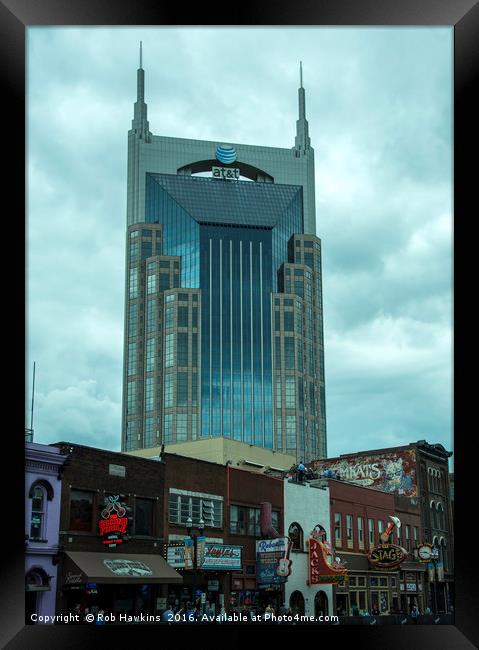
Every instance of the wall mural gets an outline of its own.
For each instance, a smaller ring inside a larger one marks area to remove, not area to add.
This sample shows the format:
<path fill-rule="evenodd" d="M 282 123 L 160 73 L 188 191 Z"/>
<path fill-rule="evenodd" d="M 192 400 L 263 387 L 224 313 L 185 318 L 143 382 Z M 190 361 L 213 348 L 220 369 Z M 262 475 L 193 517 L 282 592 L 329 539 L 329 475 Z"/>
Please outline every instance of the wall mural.
<path fill-rule="evenodd" d="M 353 456 L 327 461 L 312 461 L 309 465 L 319 477 L 337 478 L 341 480 L 391 493 L 412 497 L 417 496 L 416 460 L 414 449 L 368 456 Z"/>

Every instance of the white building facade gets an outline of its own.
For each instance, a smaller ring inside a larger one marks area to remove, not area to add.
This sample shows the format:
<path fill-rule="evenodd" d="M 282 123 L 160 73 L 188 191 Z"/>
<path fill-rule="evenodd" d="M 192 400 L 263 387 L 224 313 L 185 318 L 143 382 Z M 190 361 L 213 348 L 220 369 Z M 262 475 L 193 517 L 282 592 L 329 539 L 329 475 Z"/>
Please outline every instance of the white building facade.
<path fill-rule="evenodd" d="M 329 584 L 315 585 L 308 585 L 309 571 L 309 558 L 307 541 L 310 536 L 310 532 L 319 526 L 326 532 L 326 540 L 330 541 L 330 499 L 328 487 L 319 487 L 306 483 L 301 485 L 287 480 L 284 483 L 284 530 L 293 542 L 293 547 L 290 554 L 291 563 L 291 573 L 285 585 L 285 605 L 290 607 L 293 614 L 303 614 L 309 616 L 330 615 L 334 613 L 333 602 L 333 585 Z"/>

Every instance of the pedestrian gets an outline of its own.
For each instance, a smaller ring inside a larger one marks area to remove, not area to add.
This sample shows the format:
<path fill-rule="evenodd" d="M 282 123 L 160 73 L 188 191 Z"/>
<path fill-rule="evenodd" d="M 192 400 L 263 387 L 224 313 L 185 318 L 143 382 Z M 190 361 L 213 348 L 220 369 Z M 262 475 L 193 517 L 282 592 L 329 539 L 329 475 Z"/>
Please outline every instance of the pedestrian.
<path fill-rule="evenodd" d="M 431 615 L 431 609 L 428 607 L 426 607 L 424 611 L 424 614 L 427 615 Z"/>
<path fill-rule="evenodd" d="M 306 469 L 302 459 L 300 461 L 297 467 L 297 479 L 299 483 L 303 483 L 304 476 Z"/>
<path fill-rule="evenodd" d="M 186 619 L 186 622 L 195 622 L 196 618 L 196 609 L 192 604 L 191 602 L 187 602 L 185 615 Z"/>
<path fill-rule="evenodd" d="M 275 613 L 275 609 L 269 602 L 265 609 L 264 614 L 264 620 L 270 620 L 274 617 Z"/>
<path fill-rule="evenodd" d="M 162 613 L 161 617 L 161 621 L 164 622 L 169 622 L 171 623 L 174 619 L 175 614 L 174 613 L 171 603 L 169 603 L 167 609 Z"/>
<path fill-rule="evenodd" d="M 104 618 L 105 614 L 104 610 L 100 609 L 97 613 L 96 617 L 96 621 L 95 621 L 97 625 L 104 625 L 105 623 Z"/>
<path fill-rule="evenodd" d="M 248 622 L 251 620 L 250 613 L 249 609 L 247 608 L 245 604 L 243 604 L 241 608 L 240 613 L 244 622 Z"/>
<path fill-rule="evenodd" d="M 418 622 L 418 617 L 420 613 L 418 608 L 416 604 L 412 607 L 411 614 L 412 622 L 415 624 L 419 623 Z"/>
<path fill-rule="evenodd" d="M 352 615 L 355 616 L 359 616 L 359 609 L 357 605 L 355 603 L 352 607 Z"/>

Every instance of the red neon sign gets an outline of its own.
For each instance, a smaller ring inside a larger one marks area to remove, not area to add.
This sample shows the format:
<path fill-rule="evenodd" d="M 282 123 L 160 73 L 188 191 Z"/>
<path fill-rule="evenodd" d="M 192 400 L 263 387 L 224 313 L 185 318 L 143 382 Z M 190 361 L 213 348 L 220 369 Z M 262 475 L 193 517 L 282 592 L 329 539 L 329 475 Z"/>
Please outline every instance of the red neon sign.
<path fill-rule="evenodd" d="M 125 517 L 119 517 L 115 514 L 111 514 L 109 519 L 103 519 L 99 521 L 100 534 L 105 535 L 113 532 L 124 533 L 126 532 L 126 528 L 129 520 Z"/>

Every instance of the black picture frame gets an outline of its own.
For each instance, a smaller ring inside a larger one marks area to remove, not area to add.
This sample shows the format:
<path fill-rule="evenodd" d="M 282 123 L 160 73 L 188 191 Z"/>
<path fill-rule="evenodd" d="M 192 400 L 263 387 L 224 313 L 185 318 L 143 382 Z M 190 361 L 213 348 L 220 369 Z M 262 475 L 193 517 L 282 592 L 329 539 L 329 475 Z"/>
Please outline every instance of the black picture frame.
<path fill-rule="evenodd" d="M 0 5 L 0 64 L 2 72 L 2 88 L 8 91 L 1 102 L 6 112 L 3 123 L 7 164 L 3 171 L 5 194 L 14 199 L 14 219 L 4 211 L 4 219 L 22 230 L 25 187 L 25 29 L 35 25 L 336 25 L 454 26 L 455 77 L 454 160 L 455 252 L 461 245 L 461 256 L 455 255 L 454 270 L 456 329 L 458 320 L 459 289 L 466 277 L 460 266 L 475 258 L 462 252 L 466 228 L 477 214 L 473 194 L 476 183 L 477 155 L 473 145 L 479 106 L 473 94 L 478 68 L 479 6 L 476 0 L 356 0 L 327 0 L 266 3 L 252 7 L 247 3 L 229 3 L 229 16 L 224 11 L 225 4 L 201 3 L 196 6 L 168 6 L 148 0 L 106 2 L 50 0 L 4 0 Z M 409 626 L 366 628 L 316 627 L 291 628 L 293 643 L 304 645 L 311 643 L 330 644 L 361 643 L 380 648 L 471 648 L 479 645 L 476 586 L 473 577 L 475 561 L 473 545 L 463 541 L 474 540 L 473 513 L 469 507 L 466 477 L 473 475 L 473 453 L 465 453 L 478 427 L 466 425 L 462 406 L 471 401 L 466 398 L 469 382 L 458 372 L 455 376 L 455 548 L 456 601 L 454 626 Z M 6 648 L 82 648 L 92 643 L 110 645 L 119 632 L 122 641 L 138 645 L 138 635 L 152 630 L 150 626 L 126 626 L 121 628 L 52 626 L 24 626 L 24 527 L 22 506 L 24 490 L 24 446 L 19 432 L 4 425 L 4 442 L 14 440 L 8 450 L 8 463 L 14 472 L 4 484 L 3 502 L 6 506 L 3 537 L 7 544 L 3 554 L 0 641 Z M 153 627 L 152 643 L 180 641 L 184 628 Z M 221 626 L 194 628 L 196 646 L 214 642 Z M 223 625 L 226 639 L 254 640 L 257 634 L 248 627 L 231 629 Z M 455 339 L 455 368 L 466 359 L 465 327 Z M 281 642 L 285 628 L 271 626 L 258 632 L 270 643 Z M 20 367 L 14 346 L 4 346 L 11 349 L 9 367 Z M 472 149 L 476 163 L 469 163 L 467 155 Z M 19 395 L 18 385 L 12 381 L 12 394 Z M 25 386 L 25 374 L 19 370 Z"/>

